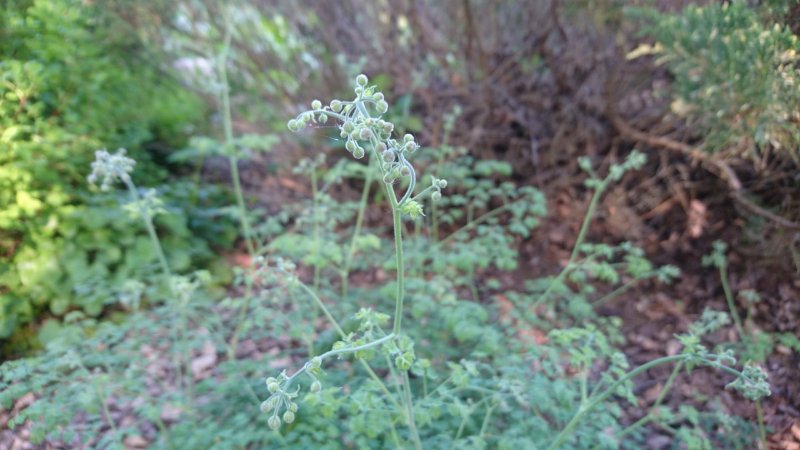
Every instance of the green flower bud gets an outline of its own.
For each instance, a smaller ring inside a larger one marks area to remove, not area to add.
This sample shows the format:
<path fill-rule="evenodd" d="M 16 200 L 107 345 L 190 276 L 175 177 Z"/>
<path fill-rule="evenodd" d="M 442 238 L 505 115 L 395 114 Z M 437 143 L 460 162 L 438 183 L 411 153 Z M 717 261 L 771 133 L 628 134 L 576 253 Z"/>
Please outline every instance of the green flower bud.
<path fill-rule="evenodd" d="M 270 411 L 273 407 L 273 402 L 270 402 L 271 398 L 267 400 L 266 400 L 261 403 L 260 408 L 261 412 L 266 412 Z"/>
<path fill-rule="evenodd" d="M 342 105 L 341 101 L 337 100 L 332 100 L 330 104 L 330 106 L 333 111 L 338 113 L 339 112 L 342 110 Z"/>
<path fill-rule="evenodd" d="M 326 123 L 328 119 L 328 115 L 326 114 L 320 114 L 318 121 L 322 124 L 324 124 Z"/>
<path fill-rule="evenodd" d="M 367 140 L 369 139 L 371 135 L 371 131 L 367 128 L 362 128 L 359 133 L 359 138 L 362 140 Z"/>
<path fill-rule="evenodd" d="M 380 100 L 382 101 L 377 102 L 375 107 L 376 107 L 377 112 L 381 114 L 386 113 L 388 110 L 388 104 L 387 102 Z"/>
<path fill-rule="evenodd" d="M 354 89 L 355 94 L 360 95 L 361 95 L 363 91 L 363 87 L 362 87 L 359 86 Z"/>
<path fill-rule="evenodd" d="M 322 359 L 319 356 L 313 357 L 310 362 L 310 367 L 313 369 L 318 369 L 320 368 L 322 363 Z"/>
<path fill-rule="evenodd" d="M 281 423 L 280 419 L 276 416 L 271 416 L 268 421 L 268 425 L 272 430 L 276 430 L 280 427 Z"/>
<path fill-rule="evenodd" d="M 381 152 L 382 158 L 383 160 L 388 163 L 394 162 L 395 158 L 395 156 L 394 152 L 388 150 Z"/>
<path fill-rule="evenodd" d="M 292 119 L 288 121 L 287 126 L 290 131 L 295 132 L 297 131 L 298 127 L 297 120 L 293 119 Z"/>
<path fill-rule="evenodd" d="M 437 183 L 438 187 L 441 189 L 443 189 L 447 187 L 447 180 L 443 179 L 439 179 Z"/>
<path fill-rule="evenodd" d="M 321 391 L 321 383 L 317 380 L 316 380 L 311 384 L 310 389 L 310 391 L 313 393 L 317 393 Z"/>
<path fill-rule="evenodd" d="M 280 385 L 275 381 L 269 382 L 267 386 L 270 393 L 274 393 L 278 391 L 280 387 Z"/>
<path fill-rule="evenodd" d="M 348 152 L 352 153 L 356 150 L 357 146 L 357 145 L 354 140 L 349 139 L 346 143 L 346 145 L 345 146 Z"/>
<path fill-rule="evenodd" d="M 414 142 L 414 138 L 413 135 L 409 134 L 405 134 L 403 140 L 404 138 L 404 143 L 407 143 Z"/>
<path fill-rule="evenodd" d="M 394 125 L 392 123 L 386 122 L 383 127 L 383 131 L 386 133 L 390 134 L 392 133 L 394 129 Z"/>
<path fill-rule="evenodd" d="M 409 153 L 413 153 L 417 150 L 418 146 L 415 142 L 407 142 L 404 146 L 404 151 L 405 151 Z"/>
<path fill-rule="evenodd" d="M 289 411 L 293 412 L 297 412 L 298 408 L 298 406 L 296 403 L 292 402 L 290 402 L 288 406 Z"/>
<path fill-rule="evenodd" d="M 354 151 L 353 150 L 353 155 L 356 159 L 360 159 L 364 157 L 365 155 L 365 151 L 363 147 L 359 146 L 358 145 Z"/>
<path fill-rule="evenodd" d="M 442 195 L 441 194 L 439 191 L 435 191 L 431 194 L 431 198 L 433 201 L 437 201 L 441 200 Z"/>
<path fill-rule="evenodd" d="M 340 135 L 341 138 L 343 139 L 347 137 L 348 136 L 348 132 L 347 134 L 344 130 L 341 130 Z"/>
<path fill-rule="evenodd" d="M 403 165 L 400 169 L 400 176 L 403 177 L 408 177 L 411 175 L 411 171 L 409 167 L 407 165 Z"/>
<path fill-rule="evenodd" d="M 322 108 L 322 104 L 321 101 L 314 99 L 311 104 L 312 109 L 317 110 Z"/>
<path fill-rule="evenodd" d="M 395 179 L 396 181 L 397 175 L 396 171 L 392 170 L 385 173 L 383 179 L 384 183 L 385 183 L 389 184 L 394 183 Z"/>
<path fill-rule="evenodd" d="M 345 122 L 342 128 L 344 132 L 346 132 L 348 134 L 353 132 L 355 128 L 355 126 L 352 121 L 349 121 Z"/>
<path fill-rule="evenodd" d="M 417 202 L 413 200 L 409 200 L 404 203 L 400 208 L 402 213 L 408 215 L 410 218 L 415 219 L 421 215 L 424 215 L 422 205 Z"/>
<path fill-rule="evenodd" d="M 288 424 L 290 424 L 294 422 L 295 418 L 295 414 L 291 411 L 286 411 L 283 415 L 283 420 Z"/>
<path fill-rule="evenodd" d="M 362 74 L 361 74 L 356 77 L 356 81 L 357 85 L 362 86 L 366 86 L 368 82 L 368 79 L 366 75 Z"/>
<path fill-rule="evenodd" d="M 385 143 L 381 142 L 379 142 L 375 148 L 377 152 L 382 153 L 386 151 L 387 149 L 387 147 Z"/>
<path fill-rule="evenodd" d="M 384 100 L 384 96 L 381 92 L 377 92 L 373 95 L 373 99 L 377 102 L 383 101 Z"/>

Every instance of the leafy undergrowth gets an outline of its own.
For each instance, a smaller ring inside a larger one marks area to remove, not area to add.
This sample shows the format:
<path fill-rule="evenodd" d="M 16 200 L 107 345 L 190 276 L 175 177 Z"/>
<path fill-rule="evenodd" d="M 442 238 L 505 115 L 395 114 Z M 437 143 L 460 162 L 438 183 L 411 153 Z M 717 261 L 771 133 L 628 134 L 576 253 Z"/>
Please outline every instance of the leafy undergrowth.
<path fill-rule="evenodd" d="M 474 160 L 463 150 L 444 145 L 434 158 L 421 158 L 420 167 L 452 181 L 434 177 L 426 189 L 431 199 L 408 195 L 392 202 L 394 185 L 413 193 L 413 172 L 396 171 L 391 164 L 418 150 L 412 136 L 399 145 L 373 146 L 366 165 L 342 159 L 328 167 L 322 157 L 300 163 L 295 172 L 310 181 L 312 197 L 250 227 L 247 215 L 241 215 L 251 263 L 241 268 L 227 298 L 216 302 L 207 290 L 208 274 L 171 277 L 168 262 L 163 261 L 166 288 L 172 291 L 171 301 L 134 313 L 122 324 L 98 323 L 79 312 L 69 314 L 68 325 L 41 356 L 3 364 L 1 397 L 9 426 L 37 445 L 77 448 L 573 448 L 578 449 L 655 447 L 652 429 L 667 430 L 670 442 L 691 448 L 753 448 L 764 436 L 758 420 L 745 420 L 712 399 L 671 403 L 664 401 L 682 371 L 690 371 L 693 379 L 714 379 L 720 388 L 710 395 L 736 391 L 755 401 L 770 393 L 764 370 L 733 358 L 741 347 L 713 337 L 730 322 L 725 311 L 706 310 L 674 335 L 676 344 L 638 365 L 630 364 L 620 318 L 596 312 L 630 289 L 643 284 L 657 291 L 682 276 L 675 266 L 654 264 L 633 243 L 593 244 L 587 238 L 602 195 L 645 161 L 636 151 L 599 177 L 588 159 L 581 161 L 592 197 L 576 239 L 560 269 L 542 277 L 518 276 L 518 242 L 540 238 L 538 229 L 548 210 L 541 192 L 504 181 L 512 169 L 504 162 Z M 108 185 L 118 178 L 134 193 L 130 164 L 122 154 L 99 153 L 94 173 Z M 399 236 L 403 253 L 387 243 L 386 220 L 365 224 L 367 210 L 385 211 L 387 197 L 394 211 L 395 239 Z M 671 369 L 654 399 L 634 384 L 663 366 Z M 362 194 L 355 201 L 330 196 L 331 187 L 344 179 L 362 184 Z M 147 228 L 152 227 L 153 208 L 144 198 L 135 203 Z M 326 110 L 316 101 L 313 114 L 300 116 L 304 122 L 317 121 Z M 371 93 L 359 79 L 356 103 Z M 357 157 L 365 155 L 358 142 L 347 147 Z M 358 127 L 388 128 L 365 118 Z M 368 134 L 352 126 L 353 140 L 365 139 Z M 399 267 L 405 268 L 404 276 L 387 277 Z M 387 332 L 391 317 L 394 310 L 394 332 Z M 376 173 L 379 159 L 389 164 Z M 401 334 L 397 317 L 405 318 Z"/>

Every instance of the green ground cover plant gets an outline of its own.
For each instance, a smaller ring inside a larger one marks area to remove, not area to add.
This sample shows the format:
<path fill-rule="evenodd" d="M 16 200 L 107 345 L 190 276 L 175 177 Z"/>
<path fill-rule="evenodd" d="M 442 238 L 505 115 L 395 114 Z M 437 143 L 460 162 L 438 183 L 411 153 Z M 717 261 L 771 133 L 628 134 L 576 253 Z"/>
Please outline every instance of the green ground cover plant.
<path fill-rule="evenodd" d="M 136 35 L 122 19 L 106 12 L 101 6 L 70 0 L 5 2 L 0 15 L 0 181 L 0 336 L 4 340 L 3 353 L 16 354 L 36 345 L 37 326 L 47 317 L 59 318 L 76 309 L 95 317 L 117 303 L 125 285 L 135 282 L 151 283 L 157 258 L 143 230 L 133 225 L 139 220 L 117 210 L 120 199 L 113 193 L 100 196 L 87 189 L 83 167 L 90 163 L 97 147 L 127 147 L 139 163 L 142 181 L 158 190 L 166 213 L 154 222 L 174 270 L 185 271 L 207 265 L 216 259 L 208 244 L 226 245 L 234 235 L 223 225 L 203 216 L 215 202 L 224 199 L 224 193 L 215 187 L 175 183 L 167 185 L 168 169 L 157 153 L 146 149 L 152 141 L 168 146 L 181 146 L 204 110 L 199 98 L 180 88 L 175 80 L 165 77 L 139 44 Z M 46 339 L 58 326 L 58 321 L 49 321 L 39 336 Z"/>
<path fill-rule="evenodd" d="M 123 153 L 98 152 L 90 180 L 109 188 L 121 182 L 130 200 L 120 205 L 136 213 L 160 266 L 159 275 L 137 287 L 158 285 L 170 294 L 150 308 L 137 310 L 122 324 L 101 323 L 77 310 L 68 315 L 68 328 L 37 357 L 5 363 L 0 371 L 0 403 L 5 409 L 30 392 L 36 399 L 12 419 L 11 426 L 30 426 L 36 441 L 47 439 L 90 448 L 123 448 L 127 439 L 145 434 L 151 448 L 568 448 L 581 449 L 642 448 L 643 425 L 656 421 L 692 448 L 752 448 L 752 426 L 719 410 L 699 410 L 687 405 L 676 411 L 661 403 L 679 371 L 714 369 L 729 387 L 756 401 L 770 393 L 764 370 L 752 365 L 737 366 L 731 349 L 708 349 L 704 337 L 728 322 L 726 313 L 707 311 L 679 338 L 681 351 L 632 368 L 623 353 L 619 318 L 599 316 L 594 308 L 638 282 L 667 282 L 680 276 L 673 267 L 655 267 L 631 244 L 605 245 L 587 243 L 587 231 L 603 191 L 645 162 L 639 152 L 608 168 L 608 176 L 597 175 L 588 160 L 581 162 L 594 195 L 568 264 L 555 275 L 514 288 L 503 285 L 498 276 L 516 268 L 516 238 L 532 235 L 547 208 L 539 191 L 505 183 L 492 175 L 509 170 L 502 162 L 472 160 L 446 144 L 424 169 L 449 179 L 419 177 L 409 158 L 429 152 L 410 135 L 394 139 L 391 124 L 381 115 L 389 109 L 386 98 L 361 74 L 353 85 L 354 100 L 318 102 L 289 122 L 291 131 L 332 123 L 348 154 L 365 163 L 314 157 L 296 168 L 313 185 L 310 201 L 271 217 L 245 224 L 246 213 L 239 213 L 244 239 L 252 239 L 253 265 L 239 269 L 228 298 L 216 303 L 208 293 L 208 274 L 177 276 L 152 224 L 160 212 L 158 197 L 134 186 L 134 162 Z M 672 363 L 674 369 L 651 412 L 633 425 L 623 423 L 621 402 L 639 403 L 632 381 L 652 368 Z M 329 193 L 331 184 L 344 179 L 361 180 L 364 189 L 356 202 L 339 202 Z M 366 210 L 379 209 L 392 219 L 367 228 Z M 511 299 L 520 319 L 504 314 L 495 299 L 500 294 Z M 536 325 L 547 337 L 536 343 L 524 333 Z"/>
<path fill-rule="evenodd" d="M 791 2 L 780 1 L 764 2 L 757 7 L 745 1 L 738 0 L 701 6 L 690 5 L 679 14 L 660 13 L 653 10 L 636 10 L 635 16 L 645 17 L 647 24 L 643 31 L 655 39 L 654 53 L 675 77 L 673 112 L 687 119 L 704 137 L 703 150 L 726 158 L 739 157 L 752 161 L 760 170 L 768 167 L 773 159 L 786 159 L 798 163 L 798 106 L 800 99 L 796 86 L 800 80 L 797 65 L 800 41 L 783 19 Z"/>

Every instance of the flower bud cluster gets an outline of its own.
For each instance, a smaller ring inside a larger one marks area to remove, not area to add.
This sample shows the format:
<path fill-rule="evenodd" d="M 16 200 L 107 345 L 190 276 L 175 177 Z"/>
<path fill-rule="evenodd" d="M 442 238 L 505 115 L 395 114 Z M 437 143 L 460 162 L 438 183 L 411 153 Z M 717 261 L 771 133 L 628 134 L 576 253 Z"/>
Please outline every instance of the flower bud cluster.
<path fill-rule="evenodd" d="M 298 405 L 294 400 L 299 394 L 297 391 L 293 392 L 287 392 L 284 388 L 285 382 L 290 379 L 284 373 L 280 373 L 279 378 L 270 377 L 266 379 L 266 384 L 271 396 L 261 404 L 260 408 L 262 412 L 271 412 L 272 414 L 268 420 L 268 424 L 271 429 L 275 430 L 280 427 L 282 422 L 289 424 L 293 423 L 295 419 L 295 414 L 298 409 Z"/>
<path fill-rule="evenodd" d="M 156 189 L 150 188 L 141 191 L 139 198 L 124 205 L 124 208 L 132 217 L 140 214 L 149 218 L 152 218 L 157 215 L 167 212 L 161 199 Z"/>
<path fill-rule="evenodd" d="M 407 160 L 407 155 L 413 154 L 419 147 L 414 138 L 411 134 L 405 134 L 403 140 L 387 139 L 379 148 L 382 159 L 384 177 L 383 180 L 387 183 L 393 183 L 400 178 L 412 177 L 414 169 Z"/>
<path fill-rule="evenodd" d="M 434 201 L 438 201 L 442 198 L 441 190 L 447 187 L 447 180 L 443 179 L 439 179 L 432 176 L 431 179 L 432 179 L 431 188 L 433 192 L 431 194 L 431 199 Z"/>
<path fill-rule="evenodd" d="M 726 388 L 737 390 L 745 397 L 754 401 L 772 394 L 768 380 L 768 376 L 765 370 L 759 366 L 747 363 L 740 375 L 732 382 L 727 385 Z"/>
<path fill-rule="evenodd" d="M 266 413 L 271 411 L 271 415 L 268 420 L 268 424 L 271 429 L 276 430 L 280 427 L 282 423 L 290 424 L 294 422 L 298 406 L 294 399 L 298 397 L 300 389 L 298 388 L 292 392 L 289 391 L 292 383 L 299 374 L 304 373 L 313 379 L 309 387 L 310 393 L 318 393 L 321 389 L 321 384 L 317 377 L 321 370 L 322 358 L 318 356 L 308 361 L 301 370 L 291 377 L 287 376 L 285 372 L 281 372 L 278 377 L 270 377 L 264 380 L 270 395 L 260 406 L 261 411 Z"/>
<path fill-rule="evenodd" d="M 387 165 L 385 172 L 395 179 L 411 171 L 410 167 L 404 170 L 397 155 L 404 152 L 413 153 L 418 147 L 411 135 L 406 135 L 402 143 L 390 139 L 394 128 L 392 123 L 366 113 L 367 106 L 371 105 L 379 116 L 388 111 L 388 104 L 381 92 L 377 92 L 375 86 L 368 86 L 369 79 L 361 73 L 356 79 L 355 87 L 356 99 L 351 101 L 332 100 L 328 106 L 323 106 L 321 101 L 315 99 L 311 104 L 312 109 L 302 113 L 288 122 L 287 126 L 292 131 L 296 132 L 313 123 L 326 123 L 331 116 L 339 121 L 340 137 L 346 140 L 345 147 L 357 160 L 366 155 L 365 143 L 371 145 Z"/>
<path fill-rule="evenodd" d="M 91 164 L 92 170 L 91 174 L 87 178 L 88 182 L 94 186 L 101 179 L 101 190 L 108 191 L 113 183 L 117 180 L 125 182 L 130 181 L 130 174 L 133 170 L 136 163 L 133 159 L 127 157 L 125 148 L 119 148 L 116 154 L 111 155 L 106 149 L 95 151 L 95 161 Z"/>
<path fill-rule="evenodd" d="M 255 265 L 254 279 L 263 284 L 277 283 L 291 285 L 298 281 L 296 273 L 296 266 L 292 261 L 279 257 L 275 257 L 270 265 L 270 260 L 262 256 L 257 256 L 254 261 Z"/>

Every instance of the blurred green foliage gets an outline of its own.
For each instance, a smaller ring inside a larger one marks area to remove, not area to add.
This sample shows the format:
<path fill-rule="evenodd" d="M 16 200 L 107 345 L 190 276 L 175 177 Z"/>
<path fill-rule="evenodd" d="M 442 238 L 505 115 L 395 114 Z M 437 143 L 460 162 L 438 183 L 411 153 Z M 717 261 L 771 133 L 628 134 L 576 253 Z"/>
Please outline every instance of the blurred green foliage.
<path fill-rule="evenodd" d="M 656 40 L 655 53 L 675 76 L 673 112 L 688 119 L 690 123 L 705 139 L 704 149 L 725 156 L 738 156 L 758 163 L 768 159 L 770 153 L 799 162 L 800 125 L 800 72 L 798 68 L 800 41 L 782 21 L 787 9 L 785 1 L 770 1 L 756 9 L 744 1 L 713 3 L 706 6 L 689 6 L 679 14 L 663 14 L 653 10 L 637 10 L 635 14 L 647 19 L 646 33 Z"/>
<path fill-rule="evenodd" d="M 0 12 L 0 337 L 7 338 L 20 326 L 46 313 L 61 315 L 75 307 L 96 316 L 109 301 L 114 301 L 116 286 L 129 279 L 147 280 L 155 257 L 138 222 L 120 213 L 114 197 L 89 195 L 85 179 L 95 149 L 127 147 L 139 164 L 140 183 L 148 187 L 160 184 L 169 174 L 142 145 L 153 141 L 168 146 L 180 145 L 186 133 L 204 112 L 201 101 L 157 70 L 157 61 L 144 53 L 133 30 L 122 20 L 103 9 L 77 0 L 7 1 Z M 212 256 L 204 240 L 189 242 L 194 204 L 211 192 L 185 192 L 186 187 L 175 186 L 161 193 L 172 213 L 159 219 L 157 225 L 177 270 L 195 267 Z"/>

